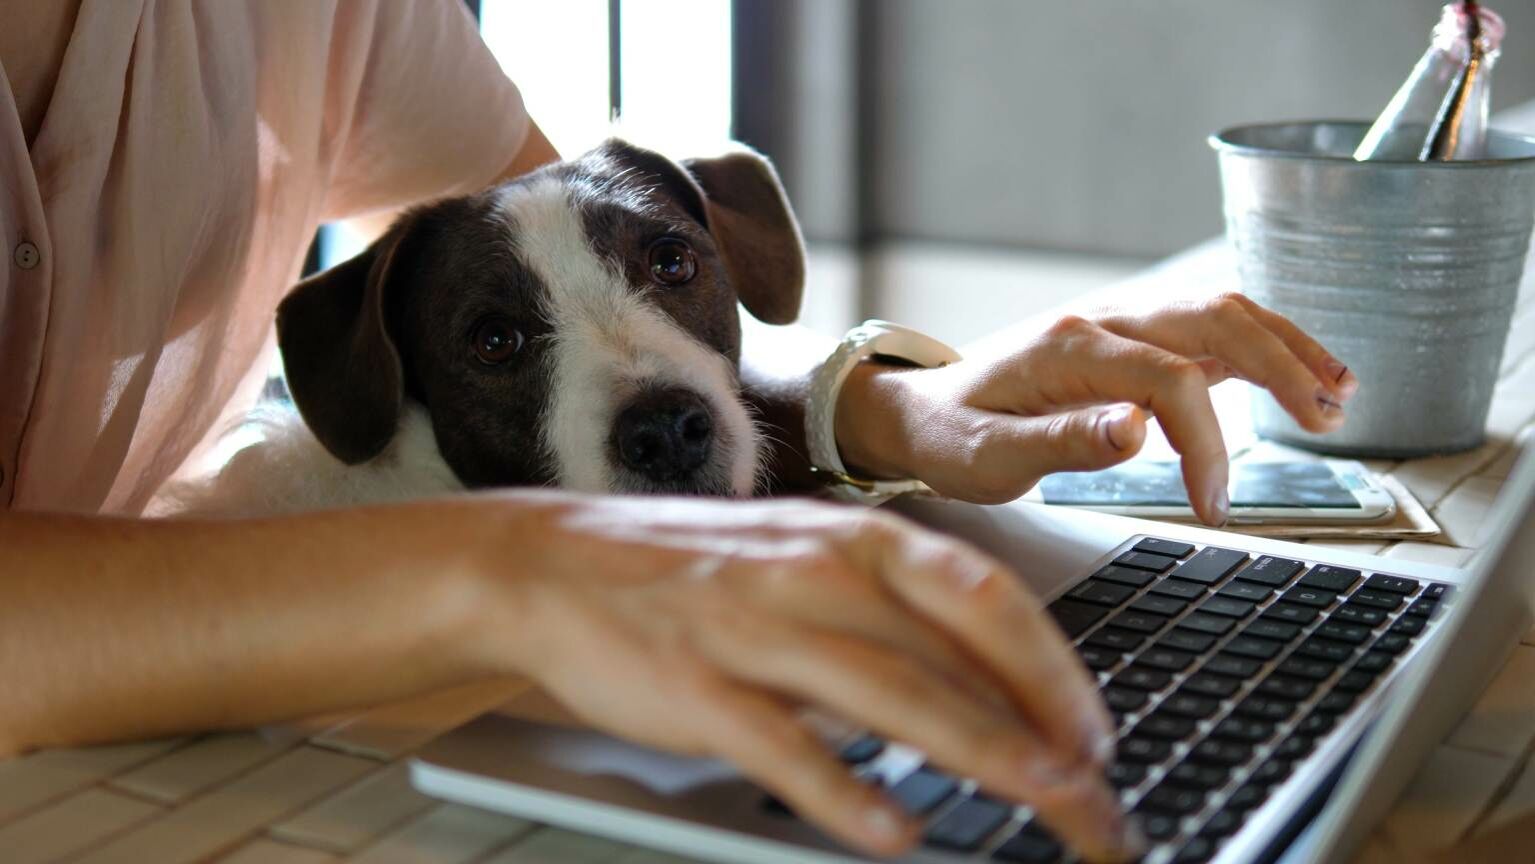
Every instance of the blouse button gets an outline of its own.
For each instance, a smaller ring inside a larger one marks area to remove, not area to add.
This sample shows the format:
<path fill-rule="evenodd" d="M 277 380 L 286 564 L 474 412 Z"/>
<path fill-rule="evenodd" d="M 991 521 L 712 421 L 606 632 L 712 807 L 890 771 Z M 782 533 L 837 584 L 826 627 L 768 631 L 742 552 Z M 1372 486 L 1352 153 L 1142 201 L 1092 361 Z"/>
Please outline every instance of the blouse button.
<path fill-rule="evenodd" d="M 14 264 L 24 270 L 30 270 L 36 267 L 40 261 L 40 252 L 37 246 L 29 241 L 23 241 L 15 247 L 13 258 Z"/>

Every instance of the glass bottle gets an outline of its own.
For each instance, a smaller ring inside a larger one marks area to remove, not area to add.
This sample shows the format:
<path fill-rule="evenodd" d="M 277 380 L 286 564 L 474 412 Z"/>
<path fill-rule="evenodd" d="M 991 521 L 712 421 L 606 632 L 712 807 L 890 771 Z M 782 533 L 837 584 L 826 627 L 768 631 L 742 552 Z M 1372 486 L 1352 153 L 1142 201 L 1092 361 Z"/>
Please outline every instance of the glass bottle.
<path fill-rule="evenodd" d="M 1476 159 L 1484 157 L 1492 66 L 1497 60 L 1504 32 L 1503 20 L 1496 13 L 1475 3 L 1457 2 L 1446 5 L 1432 35 L 1431 44 L 1354 152 L 1355 160 L 1384 160 Z"/>

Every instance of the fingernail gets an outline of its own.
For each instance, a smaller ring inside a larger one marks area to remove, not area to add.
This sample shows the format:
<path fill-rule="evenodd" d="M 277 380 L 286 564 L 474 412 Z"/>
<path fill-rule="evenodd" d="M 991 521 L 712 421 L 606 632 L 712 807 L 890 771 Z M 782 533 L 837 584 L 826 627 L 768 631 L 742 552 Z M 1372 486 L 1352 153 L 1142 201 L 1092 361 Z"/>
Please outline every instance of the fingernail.
<path fill-rule="evenodd" d="M 864 814 L 864 822 L 871 835 L 880 842 L 891 842 L 901 839 L 905 831 L 904 820 L 887 805 L 878 804 L 867 807 Z"/>
<path fill-rule="evenodd" d="M 1330 418 L 1341 416 L 1343 408 L 1341 404 L 1337 401 L 1324 389 L 1318 388 L 1315 395 L 1316 402 L 1320 411 L 1324 417 Z"/>
<path fill-rule="evenodd" d="M 1229 520 L 1229 498 L 1224 483 L 1215 489 L 1210 501 L 1210 509 L 1215 519 L 1215 526 L 1223 525 Z"/>
<path fill-rule="evenodd" d="M 1134 409 L 1128 405 L 1111 410 L 1105 418 L 1106 435 L 1111 445 L 1117 450 L 1124 451 L 1130 447 L 1133 439 L 1134 425 Z"/>
<path fill-rule="evenodd" d="M 1134 860 L 1145 854 L 1149 845 L 1147 839 L 1140 827 L 1138 819 L 1132 816 L 1123 819 L 1117 843 L 1120 855 L 1127 860 Z"/>
<path fill-rule="evenodd" d="M 1329 360 L 1326 365 L 1326 369 L 1342 398 L 1346 400 L 1351 397 L 1358 388 L 1358 379 L 1349 371 L 1348 367 L 1336 360 Z"/>
<path fill-rule="evenodd" d="M 1088 711 L 1083 714 L 1080 728 L 1087 748 L 1083 755 L 1087 761 L 1099 766 L 1105 765 L 1115 757 L 1117 750 L 1117 736 L 1109 721 L 1105 721 L 1101 713 L 1096 711 Z"/>
<path fill-rule="evenodd" d="M 1022 767 L 1024 777 L 1030 785 L 1045 788 L 1059 787 L 1076 781 L 1081 772 L 1063 765 L 1051 756 L 1036 755 L 1025 758 Z"/>

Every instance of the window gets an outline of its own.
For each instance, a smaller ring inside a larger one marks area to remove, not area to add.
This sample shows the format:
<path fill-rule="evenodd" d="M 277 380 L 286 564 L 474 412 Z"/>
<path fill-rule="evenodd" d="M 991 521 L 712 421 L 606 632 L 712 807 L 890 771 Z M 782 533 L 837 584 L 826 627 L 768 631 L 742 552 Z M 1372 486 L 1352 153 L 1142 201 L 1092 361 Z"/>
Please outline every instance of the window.
<path fill-rule="evenodd" d="M 731 133 L 731 0 L 480 0 L 478 11 L 484 39 L 507 74 L 519 87 L 529 112 L 562 155 L 574 157 L 616 134 L 676 158 L 717 152 Z M 342 224 L 325 225 L 319 239 L 317 267 L 329 267 L 362 251 L 366 240 Z M 611 76 L 610 57 L 619 57 L 618 76 Z M 617 9 L 619 27 L 610 30 L 610 13 Z M 621 109 L 617 124 L 612 117 L 615 105 Z"/>

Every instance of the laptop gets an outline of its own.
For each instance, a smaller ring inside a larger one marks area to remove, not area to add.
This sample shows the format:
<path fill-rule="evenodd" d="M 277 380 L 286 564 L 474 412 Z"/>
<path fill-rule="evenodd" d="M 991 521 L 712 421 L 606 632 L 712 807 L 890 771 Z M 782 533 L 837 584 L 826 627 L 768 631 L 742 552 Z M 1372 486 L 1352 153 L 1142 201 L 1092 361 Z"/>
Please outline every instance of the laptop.
<path fill-rule="evenodd" d="M 1346 861 L 1393 803 L 1424 757 L 1454 726 L 1530 627 L 1535 560 L 1535 460 L 1526 453 L 1491 511 L 1481 551 L 1467 568 L 1445 568 L 1207 530 L 1025 503 L 992 507 L 914 500 L 895 505 L 919 521 L 972 541 L 1012 564 L 1040 593 L 1090 669 L 1119 725 L 1119 754 L 1108 776 L 1155 845 L 1144 860 L 1156 864 Z M 582 728 L 535 691 L 438 739 L 411 763 L 412 783 L 429 795 L 705 860 L 729 862 L 854 862 L 861 858 L 797 817 L 722 761 L 671 756 Z M 878 784 L 924 823 L 924 843 L 901 860 L 915 864 L 991 861 L 1043 864 L 1074 859 L 1028 808 L 993 798 L 964 778 L 947 775 L 910 748 L 850 728 L 827 733 L 852 771 Z"/>

